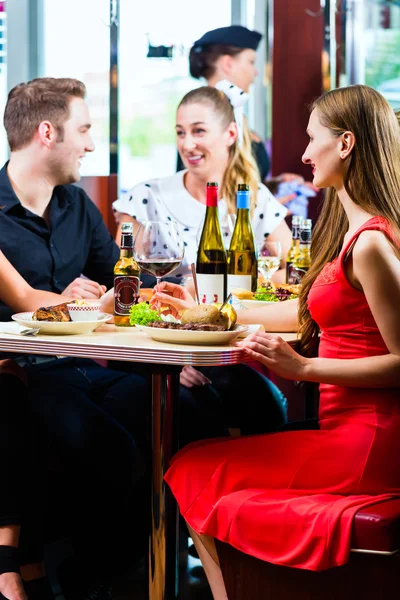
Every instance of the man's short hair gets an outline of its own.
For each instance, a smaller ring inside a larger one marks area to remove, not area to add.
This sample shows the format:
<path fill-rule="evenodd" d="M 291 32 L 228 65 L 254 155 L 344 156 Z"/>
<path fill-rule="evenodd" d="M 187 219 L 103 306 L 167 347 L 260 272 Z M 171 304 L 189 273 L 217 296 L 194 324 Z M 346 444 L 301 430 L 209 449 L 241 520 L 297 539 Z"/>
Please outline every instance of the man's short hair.
<path fill-rule="evenodd" d="M 36 78 L 26 83 L 22 83 L 16 86 L 9 92 L 4 114 L 4 124 L 11 152 L 19 150 L 30 143 L 40 123 L 44 121 L 50 121 L 56 130 L 61 142 L 63 135 L 63 125 L 69 117 L 70 102 L 72 97 L 85 99 L 86 87 L 81 81 L 70 78 L 48 78 Z"/>

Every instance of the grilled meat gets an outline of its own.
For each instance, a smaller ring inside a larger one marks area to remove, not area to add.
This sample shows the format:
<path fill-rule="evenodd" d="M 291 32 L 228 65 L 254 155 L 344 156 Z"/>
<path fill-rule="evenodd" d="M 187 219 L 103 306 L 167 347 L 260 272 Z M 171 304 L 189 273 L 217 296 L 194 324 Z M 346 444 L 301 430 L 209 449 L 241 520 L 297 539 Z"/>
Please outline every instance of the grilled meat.
<path fill-rule="evenodd" d="M 174 329 L 183 330 L 206 331 L 224 331 L 226 330 L 225 326 L 216 324 L 207 323 L 191 322 L 183 324 L 178 323 L 174 323 L 162 321 L 156 321 L 148 324 L 148 326 L 157 328 Z"/>
<path fill-rule="evenodd" d="M 59 322 L 63 322 L 72 321 L 67 307 L 67 303 L 63 303 L 55 306 L 45 307 L 41 307 L 34 312 L 32 316 L 32 320 L 45 321 Z"/>

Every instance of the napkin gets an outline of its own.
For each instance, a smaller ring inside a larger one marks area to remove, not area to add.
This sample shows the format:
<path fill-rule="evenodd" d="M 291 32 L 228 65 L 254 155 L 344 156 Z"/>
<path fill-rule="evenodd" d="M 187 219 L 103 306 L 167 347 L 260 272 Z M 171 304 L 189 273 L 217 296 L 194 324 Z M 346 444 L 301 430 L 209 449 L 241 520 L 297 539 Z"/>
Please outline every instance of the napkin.
<path fill-rule="evenodd" d="M 21 327 L 17 322 L 9 321 L 11 322 L 0 322 L 0 333 L 2 333 L 19 334 L 22 329 L 25 327 Z"/>
<path fill-rule="evenodd" d="M 252 324 L 248 325 L 243 325 L 243 327 L 246 327 L 246 330 L 241 332 L 238 337 L 239 338 L 244 338 L 253 333 L 260 332 L 265 332 L 265 327 L 261 324 Z"/>

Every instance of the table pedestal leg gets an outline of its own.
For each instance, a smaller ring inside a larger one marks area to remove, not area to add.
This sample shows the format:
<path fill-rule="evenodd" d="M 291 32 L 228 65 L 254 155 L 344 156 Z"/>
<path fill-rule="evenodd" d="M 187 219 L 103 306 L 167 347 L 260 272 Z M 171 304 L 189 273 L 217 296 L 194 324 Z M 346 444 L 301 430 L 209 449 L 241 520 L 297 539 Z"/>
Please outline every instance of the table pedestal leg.
<path fill-rule="evenodd" d="M 177 402 L 179 391 L 179 376 L 181 367 L 159 365 L 153 369 L 152 380 L 152 404 L 151 427 L 152 459 L 151 512 L 151 530 L 149 550 L 149 600 L 174 600 L 177 596 L 178 579 L 177 572 L 177 529 L 178 525 L 177 514 L 177 505 L 169 489 L 164 482 L 163 478 L 171 458 L 178 449 L 178 417 Z"/>

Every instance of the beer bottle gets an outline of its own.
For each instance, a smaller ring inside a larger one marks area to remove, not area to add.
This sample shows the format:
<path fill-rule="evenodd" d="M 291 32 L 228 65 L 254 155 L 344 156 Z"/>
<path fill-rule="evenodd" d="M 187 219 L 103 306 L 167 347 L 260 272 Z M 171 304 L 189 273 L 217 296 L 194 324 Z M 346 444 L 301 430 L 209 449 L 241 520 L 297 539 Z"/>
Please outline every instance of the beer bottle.
<path fill-rule="evenodd" d="M 292 218 L 292 244 L 287 256 L 286 265 L 286 284 L 294 283 L 291 279 L 291 275 L 292 267 L 294 261 L 297 257 L 299 249 L 300 239 L 300 231 L 301 217 L 294 215 Z"/>
<path fill-rule="evenodd" d="M 114 320 L 116 325 L 123 326 L 129 326 L 130 307 L 138 302 L 140 291 L 140 269 L 133 256 L 133 223 L 123 222 L 122 227 L 120 257 L 114 268 Z"/>
<path fill-rule="evenodd" d="M 310 266 L 311 262 L 310 248 L 311 244 L 311 239 L 312 223 L 311 219 L 303 219 L 300 228 L 300 241 L 298 254 L 292 264 L 291 277 L 292 281 L 289 283 L 299 284 Z"/>

